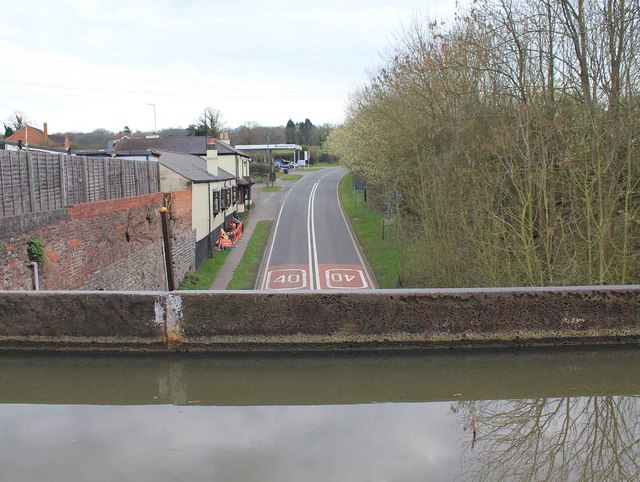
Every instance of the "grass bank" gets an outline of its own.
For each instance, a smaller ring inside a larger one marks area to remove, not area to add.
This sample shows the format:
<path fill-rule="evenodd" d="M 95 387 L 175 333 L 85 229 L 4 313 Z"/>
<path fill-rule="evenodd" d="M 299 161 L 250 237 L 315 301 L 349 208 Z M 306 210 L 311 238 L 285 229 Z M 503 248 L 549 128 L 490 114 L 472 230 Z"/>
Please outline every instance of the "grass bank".
<path fill-rule="evenodd" d="M 265 248 L 267 244 L 272 222 L 267 220 L 263 220 L 258 222 L 248 243 L 244 254 L 234 273 L 232 278 L 228 286 L 229 290 L 244 290 L 253 289 Z"/>
<path fill-rule="evenodd" d="M 381 288 L 397 288 L 399 283 L 398 268 L 398 252 L 393 236 L 389 244 L 389 239 L 382 239 L 382 228 L 385 218 L 385 214 L 374 209 L 367 203 L 363 203 L 360 195 L 356 205 L 354 199 L 354 193 L 352 189 L 352 176 L 350 172 L 340 180 L 340 196 L 342 205 L 367 259 L 379 283 Z"/>
<path fill-rule="evenodd" d="M 275 186 L 265 187 L 261 188 L 260 191 L 263 192 L 277 192 L 280 190 L 280 186 L 273 185 Z"/>
<path fill-rule="evenodd" d="M 223 265 L 230 251 L 226 250 L 215 251 L 213 257 L 208 259 L 194 272 L 187 272 L 183 280 L 178 287 L 179 290 L 209 290 L 215 278 L 217 273 Z"/>

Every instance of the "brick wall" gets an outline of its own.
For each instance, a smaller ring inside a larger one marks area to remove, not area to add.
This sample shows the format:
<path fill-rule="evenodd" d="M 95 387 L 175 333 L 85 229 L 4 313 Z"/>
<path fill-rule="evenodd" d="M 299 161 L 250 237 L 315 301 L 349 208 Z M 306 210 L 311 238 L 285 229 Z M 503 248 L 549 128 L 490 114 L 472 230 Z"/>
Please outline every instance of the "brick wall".
<path fill-rule="evenodd" d="M 177 277 L 181 280 L 185 272 L 193 269 L 195 262 L 195 234 L 191 229 L 191 192 L 169 194 L 157 193 L 141 196 L 70 206 L 63 210 L 0 219 L 0 278 L 3 289 L 32 289 L 33 285 L 27 252 L 27 242 L 33 236 L 39 236 L 45 241 L 45 261 L 41 268 L 41 287 L 48 290 L 59 289 L 149 290 L 165 289 L 166 285 L 160 217 L 158 210 L 165 202 L 165 196 L 170 197 L 172 206 L 179 208 L 172 212 L 171 227 Z"/>
<path fill-rule="evenodd" d="M 31 237 L 44 230 L 46 226 L 63 222 L 69 219 L 65 208 L 60 210 L 29 214 L 4 218 L 0 218 L 0 278 L 2 289 L 33 289 L 32 274 L 27 253 L 27 242 Z"/>

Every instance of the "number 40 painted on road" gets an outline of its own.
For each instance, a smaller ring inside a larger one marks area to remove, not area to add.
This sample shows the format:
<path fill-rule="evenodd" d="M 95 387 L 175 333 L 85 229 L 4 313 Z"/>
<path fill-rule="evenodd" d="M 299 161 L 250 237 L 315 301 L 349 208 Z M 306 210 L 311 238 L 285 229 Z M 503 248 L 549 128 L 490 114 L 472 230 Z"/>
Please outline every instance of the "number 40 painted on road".
<path fill-rule="evenodd" d="M 334 289 L 338 288 L 341 289 L 363 289 L 369 287 L 365 279 L 364 274 L 361 270 L 342 268 L 332 268 L 325 271 L 325 280 L 327 288 Z"/>
<path fill-rule="evenodd" d="M 306 270 L 300 269 L 281 269 L 277 270 L 273 270 L 268 272 L 266 287 L 266 289 L 304 289 L 307 285 L 307 274 Z"/>

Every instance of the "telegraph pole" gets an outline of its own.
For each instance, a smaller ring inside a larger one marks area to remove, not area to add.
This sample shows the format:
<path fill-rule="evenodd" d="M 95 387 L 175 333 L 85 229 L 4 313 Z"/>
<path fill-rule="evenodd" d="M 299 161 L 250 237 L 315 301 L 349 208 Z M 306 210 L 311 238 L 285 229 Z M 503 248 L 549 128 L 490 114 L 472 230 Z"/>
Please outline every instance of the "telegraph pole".
<path fill-rule="evenodd" d="M 271 181 L 273 187 L 274 181 L 272 180 L 273 176 L 273 163 L 271 159 L 270 141 L 270 137 L 271 136 L 267 135 L 267 149 L 268 153 L 267 160 L 269 162 L 270 168 L 269 181 Z M 268 182 L 267 185 L 268 187 Z"/>

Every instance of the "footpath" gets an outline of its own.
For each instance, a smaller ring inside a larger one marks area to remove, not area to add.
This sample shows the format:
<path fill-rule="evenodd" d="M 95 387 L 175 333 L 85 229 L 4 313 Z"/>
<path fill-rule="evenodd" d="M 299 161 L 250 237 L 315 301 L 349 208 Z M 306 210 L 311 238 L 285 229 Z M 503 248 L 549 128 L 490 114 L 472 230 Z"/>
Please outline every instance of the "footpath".
<path fill-rule="evenodd" d="M 262 184 L 254 184 L 252 191 L 254 205 L 253 209 L 249 212 L 246 225 L 243 230 L 243 235 L 228 255 L 223 266 L 218 272 L 214 281 L 211 287 L 212 290 L 226 290 L 240 261 L 244 255 L 248 243 L 255 229 L 256 224 L 262 220 L 275 220 L 283 198 L 287 191 L 292 187 L 294 183 L 284 182 L 280 182 L 281 191 L 275 192 L 268 193 L 259 191 L 266 185 Z"/>

